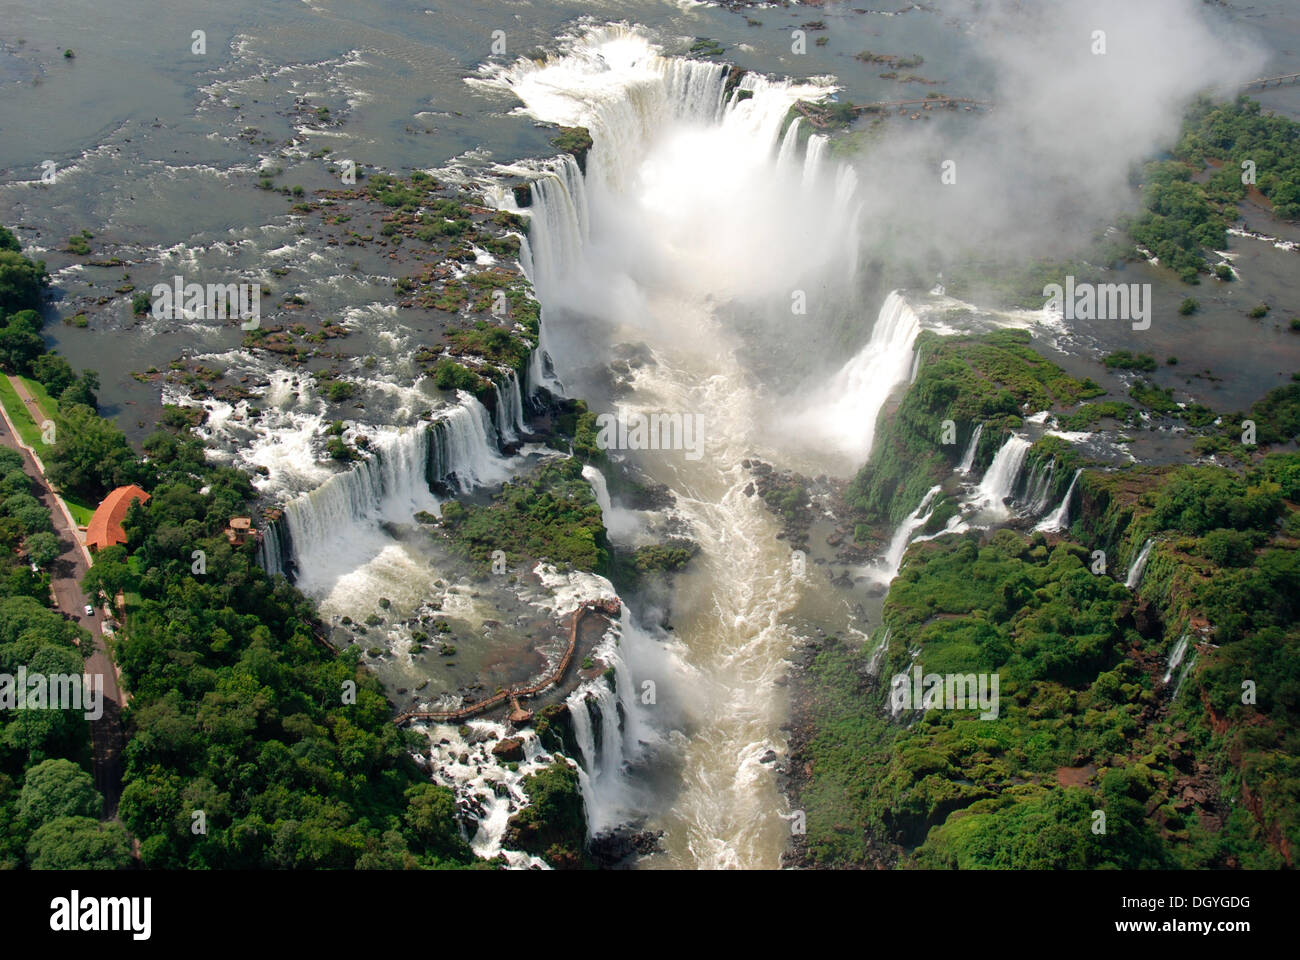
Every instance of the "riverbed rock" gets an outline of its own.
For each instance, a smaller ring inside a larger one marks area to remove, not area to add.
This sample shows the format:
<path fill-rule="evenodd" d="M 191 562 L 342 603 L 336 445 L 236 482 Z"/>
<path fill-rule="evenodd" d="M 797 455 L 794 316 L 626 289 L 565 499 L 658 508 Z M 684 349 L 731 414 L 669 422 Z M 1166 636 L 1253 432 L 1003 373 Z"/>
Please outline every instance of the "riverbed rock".
<path fill-rule="evenodd" d="M 493 746 L 492 753 L 497 759 L 506 762 L 518 762 L 524 760 L 523 740 L 519 738 L 506 738 L 501 740 Z"/>

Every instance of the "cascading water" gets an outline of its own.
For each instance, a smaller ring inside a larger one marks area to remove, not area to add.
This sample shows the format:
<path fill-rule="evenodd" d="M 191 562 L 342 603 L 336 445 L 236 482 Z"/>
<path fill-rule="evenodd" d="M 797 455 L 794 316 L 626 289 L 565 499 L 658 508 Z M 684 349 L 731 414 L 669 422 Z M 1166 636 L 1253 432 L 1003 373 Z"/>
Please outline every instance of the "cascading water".
<path fill-rule="evenodd" d="M 1041 462 L 1035 465 L 1031 472 L 1027 485 L 1024 499 L 1027 506 L 1027 511 L 1030 516 L 1039 516 L 1047 509 L 1055 476 L 1056 460 L 1049 460 L 1045 466 Z"/>
<path fill-rule="evenodd" d="M 458 391 L 459 404 L 431 426 L 433 442 L 427 449 L 426 482 L 448 485 L 454 484 L 462 493 L 478 487 L 502 482 L 509 477 L 508 467 L 497 451 L 493 438 L 494 429 L 490 414 L 476 398 L 463 391 Z"/>
<path fill-rule="evenodd" d="M 409 524 L 420 510 L 438 515 L 440 508 L 432 484 L 454 482 L 461 491 L 506 479 L 508 471 L 491 438 L 493 430 L 487 410 L 470 394 L 460 393 L 460 402 L 438 421 L 387 433 L 372 443 L 372 455 L 346 471 L 333 476 L 315 490 L 290 500 L 283 508 L 283 529 L 292 550 L 292 562 L 300 588 L 309 593 L 321 593 L 383 551 L 393 542 L 380 524 Z M 283 556 L 276 537 L 263 539 L 263 561 L 267 569 L 284 571 L 289 557 Z"/>
<path fill-rule="evenodd" d="M 725 98 L 722 66 L 664 56 L 636 29 L 609 26 L 570 39 L 562 56 L 484 68 L 480 83 L 514 93 L 537 120 L 587 127 L 593 139 L 584 178 L 569 157 L 551 164 L 534 180 L 529 245 L 520 257 L 543 305 L 541 340 L 529 378 L 533 388 L 549 373 L 573 395 L 596 399 L 609 382 L 596 373 L 601 345 L 626 341 L 647 346 L 654 361 L 638 367 L 610 403 L 703 417 L 704 456 L 689 458 L 676 451 L 639 452 L 628 459 L 675 493 L 675 515 L 700 545 L 699 553 L 674 581 L 673 624 L 683 664 L 671 683 L 660 684 L 657 716 L 676 716 L 689 735 L 678 738 L 672 776 L 648 811 L 665 832 L 663 862 L 681 867 L 776 866 L 790 836 L 776 784 L 762 757 L 782 744 L 785 714 L 778 680 L 793 640 L 783 619 L 798 597 L 789 554 L 760 498 L 745 495 L 751 476 L 741 463 L 780 437 L 758 411 L 774 404 L 745 365 L 736 325 L 751 321 L 777 340 L 788 336 L 792 290 L 810 291 L 805 323 L 843 327 L 864 306 L 858 302 L 855 176 L 818 155 L 824 145 L 813 137 L 799 160 L 799 130 L 793 123 L 776 155 L 785 119 L 796 100 L 821 98 L 830 88 L 745 74 L 738 85 L 749 95 Z M 847 456 L 862 454 L 870 444 L 857 427 L 870 430 L 892 387 L 906 380 L 918 322 L 901 295 L 888 299 L 868 345 L 841 374 L 836 450 Z M 632 660 L 647 641 L 628 632 L 619 653 Z M 618 681 L 618 697 L 631 696 L 642 676 L 635 671 Z M 681 696 L 675 712 L 664 704 L 665 692 Z M 583 757 L 598 751 L 594 728 Z M 600 820 L 605 802 L 587 797 Z"/>
<path fill-rule="evenodd" d="M 1148 538 L 1130 569 L 1126 578 L 1125 585 L 1129 590 L 1136 590 L 1140 583 L 1151 551 L 1155 542 L 1154 538 Z"/>
<path fill-rule="evenodd" d="M 1032 445 L 1028 439 L 1012 434 L 1004 443 L 995 456 L 976 491 L 975 501 L 996 513 L 1004 515 L 1009 514 L 1004 502 L 1014 495 L 1029 450 Z"/>
<path fill-rule="evenodd" d="M 595 834 L 621 823 L 637 810 L 636 792 L 627 775 L 627 766 L 639 762 L 646 746 L 658 742 L 659 736 L 648 722 L 639 695 L 643 691 L 634 673 L 644 676 L 648 666 L 645 662 L 630 663 L 624 651 L 634 657 L 655 642 L 645 635 L 626 606 L 621 606 L 619 618 L 594 650 L 592 656 L 613 669 L 613 682 L 604 675 L 584 682 L 566 698 L 579 757 L 579 776 L 590 833 Z"/>
<path fill-rule="evenodd" d="M 1178 641 L 1169 656 L 1167 663 L 1167 668 L 1163 676 L 1162 681 L 1165 685 L 1169 683 L 1174 673 L 1182 662 L 1188 648 L 1188 634 L 1183 634 Z"/>
<path fill-rule="evenodd" d="M 930 515 L 927 511 L 942 487 L 936 484 L 928 491 L 917 508 L 900 523 L 883 558 L 877 565 L 869 569 L 868 574 L 879 582 L 888 584 L 897 576 L 903 557 L 915 531 L 921 528 L 929 519 Z"/>
<path fill-rule="evenodd" d="M 956 471 L 958 474 L 965 475 L 969 474 L 973 467 L 974 460 L 983 429 L 983 422 L 976 425 L 963 457 Z"/>
<path fill-rule="evenodd" d="M 1078 469 L 1075 473 L 1058 509 L 1033 528 L 1037 531 L 1050 532 L 1058 532 L 1064 530 L 1069 526 L 1070 506 L 1075 488 L 1082 469 Z"/>
<path fill-rule="evenodd" d="M 885 654 L 886 654 L 891 633 L 890 628 L 886 627 L 882 630 L 880 639 L 876 647 L 873 651 L 867 666 L 868 673 L 872 676 L 878 676 Z"/>
<path fill-rule="evenodd" d="M 497 401 L 495 412 L 495 427 L 498 435 L 504 443 L 517 443 L 528 430 L 524 422 L 523 403 L 518 376 L 513 370 L 506 371 L 504 387 L 498 383 L 495 387 Z"/>
<path fill-rule="evenodd" d="M 614 541 L 625 541 L 632 537 L 640 528 L 640 524 L 635 514 L 631 511 L 613 506 L 610 496 L 605 476 L 599 469 L 591 465 L 583 465 L 582 474 L 591 486 L 597 502 L 601 509 L 603 522 L 608 536 Z"/>
<path fill-rule="evenodd" d="M 877 416 L 890 395 L 907 377 L 915 340 L 922 327 L 918 316 L 900 293 L 895 291 L 889 294 L 879 312 L 869 342 L 812 397 L 805 413 L 795 418 L 791 428 L 801 436 L 814 439 L 852 458 L 858 464 L 868 456 L 873 444 Z"/>

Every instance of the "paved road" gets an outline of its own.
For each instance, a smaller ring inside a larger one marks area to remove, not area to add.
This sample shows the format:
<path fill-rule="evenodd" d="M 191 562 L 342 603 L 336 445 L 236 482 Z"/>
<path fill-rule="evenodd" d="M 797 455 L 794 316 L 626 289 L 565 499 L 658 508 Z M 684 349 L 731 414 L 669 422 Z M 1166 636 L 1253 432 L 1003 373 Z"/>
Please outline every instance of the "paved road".
<path fill-rule="evenodd" d="M 99 720 L 92 722 L 92 734 L 95 784 L 105 799 L 105 817 L 115 817 L 122 784 L 122 751 L 125 740 L 121 717 L 122 697 L 113 663 L 107 652 L 102 635 L 102 613 L 98 610 L 89 617 L 85 612 L 86 602 L 78 584 L 89 568 L 76 531 L 56 501 L 50 485 L 32 457 L 19 443 L 4 418 L 0 417 L 0 442 L 17 451 L 24 457 L 24 469 L 39 489 L 39 498 L 50 512 L 62 551 L 52 568 L 52 589 L 59 612 L 89 631 L 95 647 L 86 662 L 85 670 L 103 690 L 103 713 Z M 41 420 L 40 410 L 20 382 L 14 384 L 24 401 L 30 404 L 38 424 Z"/>

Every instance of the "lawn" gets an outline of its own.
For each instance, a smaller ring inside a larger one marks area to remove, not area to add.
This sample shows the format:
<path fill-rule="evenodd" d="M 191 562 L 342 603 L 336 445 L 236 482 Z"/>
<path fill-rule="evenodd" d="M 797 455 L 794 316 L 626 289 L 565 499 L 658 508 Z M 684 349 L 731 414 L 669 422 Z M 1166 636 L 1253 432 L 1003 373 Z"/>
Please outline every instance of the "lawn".
<path fill-rule="evenodd" d="M 38 456 L 50 446 L 43 441 L 41 431 L 6 375 L 0 374 L 0 397 L 23 442 L 37 451 Z M 76 498 L 61 494 L 75 522 L 80 526 L 88 526 L 95 507 Z M 22 378 L 25 387 L 45 412 L 57 411 L 57 405 L 39 382 L 26 378 Z M 56 429 L 59 417 L 55 413 Z"/>
<path fill-rule="evenodd" d="M 0 398 L 22 441 L 39 452 L 46 446 L 42 440 L 40 428 L 34 421 L 6 375 L 0 374 Z"/>

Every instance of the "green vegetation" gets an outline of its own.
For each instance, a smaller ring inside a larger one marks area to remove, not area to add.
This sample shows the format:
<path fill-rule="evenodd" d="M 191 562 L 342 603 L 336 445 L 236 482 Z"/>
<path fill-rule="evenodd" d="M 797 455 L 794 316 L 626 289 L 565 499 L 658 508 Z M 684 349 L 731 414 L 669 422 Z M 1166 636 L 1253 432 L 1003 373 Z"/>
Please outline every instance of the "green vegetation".
<path fill-rule="evenodd" d="M 716 40 L 704 37 L 696 37 L 688 51 L 692 57 L 703 57 L 720 56 L 725 53 L 725 48 Z"/>
<path fill-rule="evenodd" d="M 643 546 L 636 549 L 633 555 L 633 564 L 639 573 L 659 572 L 672 572 L 683 568 L 690 560 L 694 552 L 690 546 L 685 546 L 669 543 Z"/>
<path fill-rule="evenodd" d="M 1188 282 L 1197 282 L 1199 274 L 1210 272 L 1203 250 L 1227 247 L 1227 227 L 1238 218 L 1237 205 L 1246 197 L 1248 185 L 1243 183 L 1243 171 L 1255 170 L 1258 189 L 1280 219 L 1300 220 L 1300 123 L 1281 117 L 1263 115 L 1259 103 L 1243 96 L 1231 104 L 1216 105 L 1207 98 L 1200 98 L 1187 113 L 1181 138 L 1170 159 L 1147 165 L 1143 187 L 1145 211 L 1127 224 L 1132 237 Z M 1231 280 L 1231 269 L 1221 264 L 1213 272 L 1222 280 Z"/>
<path fill-rule="evenodd" d="M 1127 350 L 1119 350 L 1106 355 L 1103 359 L 1103 363 L 1107 368 L 1116 369 L 1137 370 L 1147 372 L 1153 371 L 1158 367 L 1154 358 L 1147 354 L 1133 354 Z"/>
<path fill-rule="evenodd" d="M 1300 453 L 1268 455 L 1237 471 L 1215 466 L 1143 467 L 1082 472 L 1072 530 L 1063 541 L 1004 529 L 987 538 L 980 531 L 914 544 L 886 599 L 881 630 L 861 648 L 832 639 L 820 646 L 808 667 L 790 767 L 812 772 L 796 778 L 792 802 L 807 812 L 807 836 L 795 844 L 804 865 L 970 868 L 1275 868 L 1287 864 L 1300 836 L 1300 764 L 1294 744 L 1300 679 Z M 953 359 L 923 342 L 923 366 L 893 420 L 880 423 L 877 445 L 895 443 L 909 465 L 950 466 L 925 428 L 997 395 L 1002 382 L 970 375 L 984 367 L 967 338 L 951 338 L 968 367 L 939 365 L 932 380 L 926 369 Z M 890 678 L 915 663 L 928 674 L 997 674 L 1001 702 L 997 719 L 980 720 L 975 710 L 927 710 L 890 720 Z M 1300 434 L 1300 377 L 1252 407 L 1262 443 L 1278 444 Z M 866 470 L 852 488 L 876 499 L 879 514 L 899 516 L 914 507 L 921 494 L 902 482 L 890 490 Z M 1030 465 L 1053 458 L 1059 475 L 1071 475 L 1079 456 L 1060 438 L 1044 437 L 1029 452 Z M 1110 401 L 1085 405 L 1061 419 L 1074 430 L 1103 418 L 1128 419 L 1133 408 Z M 1120 581 L 1147 538 L 1157 540 L 1140 587 L 1141 607 Z M 1213 641 L 1190 650 L 1177 680 L 1163 681 L 1165 659 L 1180 637 Z M 1134 398 L 1165 404 L 1167 392 L 1144 382 Z M 1092 833 L 1094 809 L 1106 814 L 1106 834 Z M 1106 551 L 1111 571 L 1095 571 L 1096 550 Z M 1188 408 L 1181 415 L 1202 423 L 1209 411 Z M 1258 699 L 1243 696 L 1243 680 L 1258 684 Z M 1150 364 L 1129 354 L 1111 365 Z"/>
<path fill-rule="evenodd" d="M 140 839 L 140 857 L 145 866 L 175 868 L 392 868 L 460 865 L 473 859 L 453 823 L 454 805 L 449 790 L 429 784 L 409 758 L 408 736 L 394 727 L 379 682 L 358 666 L 355 653 L 336 655 L 324 646 L 311 604 L 281 578 L 270 579 L 254 562 L 254 543 L 232 548 L 222 533 L 229 516 L 247 514 L 253 491 L 246 474 L 207 464 L 186 412 L 169 408 L 162 428 L 144 443 L 156 471 L 146 479 L 153 496 L 146 505 L 134 504 L 127 516 L 128 545 L 101 552 L 82 587 L 88 591 L 124 589 L 137 595 L 128 630 L 119 636 L 115 655 L 133 699 L 126 715 L 130 737 L 120 815 L 125 826 Z M 192 573 L 192 550 L 206 553 L 206 573 Z M 192 832 L 192 812 L 204 810 L 207 834 Z"/>
<path fill-rule="evenodd" d="M 544 559 L 560 566 L 589 571 L 608 570 L 609 556 L 600 509 L 582 473 L 580 460 L 568 458 L 544 463 L 533 475 L 508 481 L 489 505 L 466 505 L 453 500 L 442 504 L 442 523 L 439 529 L 463 554 L 484 565 L 490 563 L 493 551 L 503 550 L 511 562 Z"/>
<path fill-rule="evenodd" d="M 1115 401 L 1104 401 L 1106 402 L 1084 404 L 1075 411 L 1058 418 L 1062 428 L 1068 431 L 1080 431 L 1090 429 L 1102 420 L 1108 418 L 1124 423 L 1134 422 L 1134 408 L 1126 403 Z"/>
<path fill-rule="evenodd" d="M 126 845 L 117 843 L 121 828 L 98 825 L 103 803 L 88 774 L 90 753 L 89 724 L 81 710 L 4 709 L 0 711 L 0 837 L 0 870 L 26 865 L 38 868 L 122 867 L 130 860 Z M 49 575 L 30 571 L 28 560 L 49 561 L 49 541 L 53 538 L 50 516 L 32 494 L 34 486 L 23 471 L 23 457 L 8 448 L 0 448 L 0 653 L 0 672 L 14 677 L 22 666 L 32 673 L 81 675 L 90 645 L 90 635 L 49 608 Z"/>
<path fill-rule="evenodd" d="M 586 127 L 567 127 L 561 126 L 559 135 L 551 141 L 562 153 L 567 153 L 573 156 L 581 169 L 585 174 L 585 165 L 587 154 L 595 143 Z"/>
<path fill-rule="evenodd" d="M 859 513 L 857 521 L 864 524 L 894 523 L 915 508 L 930 485 L 952 470 L 964 453 L 964 443 L 940 444 L 943 421 L 953 420 L 962 439 L 969 438 L 977 422 L 985 424 L 975 463 L 988 464 L 1007 429 L 1020 427 L 1022 411 L 1066 407 L 1102 393 L 1094 382 L 1076 380 L 1032 350 L 1028 331 L 1003 330 L 979 336 L 940 337 L 925 331 L 918 338 L 916 347 L 922 358 L 917 380 L 904 398 L 896 415 L 879 423 L 871 461 L 851 480 L 845 496 Z"/>
<path fill-rule="evenodd" d="M 521 786 L 531 802 L 509 819 L 505 840 L 506 846 L 540 856 L 556 869 L 577 869 L 590 866 L 585 854 L 586 822 L 577 770 L 566 761 L 558 759 L 548 766 L 524 778 Z"/>

